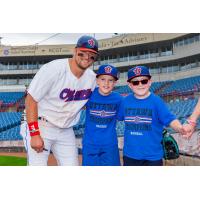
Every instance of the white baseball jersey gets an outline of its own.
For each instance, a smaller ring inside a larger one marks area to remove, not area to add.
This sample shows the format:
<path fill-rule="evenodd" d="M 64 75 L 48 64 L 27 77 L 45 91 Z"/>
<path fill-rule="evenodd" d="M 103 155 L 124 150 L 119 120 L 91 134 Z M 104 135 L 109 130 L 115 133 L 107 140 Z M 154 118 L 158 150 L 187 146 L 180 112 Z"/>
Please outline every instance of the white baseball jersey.
<path fill-rule="evenodd" d="M 86 103 L 88 99 L 95 87 L 96 83 L 96 75 L 91 69 L 87 69 L 82 76 L 78 78 L 71 72 L 69 64 L 68 59 L 59 59 L 48 63 L 42 66 L 35 76 L 31 83 L 29 87 L 28 92 L 34 99 L 38 104 L 38 116 L 43 117 L 51 123 L 56 126 L 60 128 L 68 128 L 78 123 L 80 115 L 80 110 Z"/>

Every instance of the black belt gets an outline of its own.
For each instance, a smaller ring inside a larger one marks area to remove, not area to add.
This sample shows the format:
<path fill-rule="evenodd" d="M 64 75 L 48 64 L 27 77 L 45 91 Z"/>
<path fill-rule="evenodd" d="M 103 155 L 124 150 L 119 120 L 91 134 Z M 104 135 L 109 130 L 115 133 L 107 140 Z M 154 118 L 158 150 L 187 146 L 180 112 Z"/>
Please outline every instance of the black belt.
<path fill-rule="evenodd" d="M 39 120 L 47 122 L 49 121 L 47 120 L 43 117 L 38 117 L 38 121 Z"/>

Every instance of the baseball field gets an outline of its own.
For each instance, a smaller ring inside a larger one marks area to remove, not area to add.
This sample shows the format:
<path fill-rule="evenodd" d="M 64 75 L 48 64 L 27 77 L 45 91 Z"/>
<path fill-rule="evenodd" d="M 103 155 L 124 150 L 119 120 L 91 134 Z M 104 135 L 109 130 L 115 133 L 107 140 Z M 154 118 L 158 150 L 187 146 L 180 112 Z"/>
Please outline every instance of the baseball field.
<path fill-rule="evenodd" d="M 0 166 L 24 166 L 28 165 L 25 163 L 27 163 L 27 159 L 23 157 L 9 156 L 0 156 Z"/>
<path fill-rule="evenodd" d="M 7 153 L 3 152 L 1 153 L 0 154 L 0 166 L 27 166 L 27 157 L 26 153 Z M 57 164 L 56 160 L 55 159 L 52 154 L 49 157 L 48 162 L 48 166 L 56 166 Z"/>

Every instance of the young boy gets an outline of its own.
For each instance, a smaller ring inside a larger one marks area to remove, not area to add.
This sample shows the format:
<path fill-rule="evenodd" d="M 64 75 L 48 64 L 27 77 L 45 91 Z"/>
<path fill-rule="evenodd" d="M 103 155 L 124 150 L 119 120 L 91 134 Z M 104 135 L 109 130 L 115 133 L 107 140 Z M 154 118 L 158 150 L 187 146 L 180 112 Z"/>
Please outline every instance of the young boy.
<path fill-rule="evenodd" d="M 85 130 L 83 138 L 83 157 L 82 166 L 119 166 L 120 164 L 118 145 L 117 135 L 116 130 L 116 122 L 119 105 L 122 101 L 122 97 L 117 93 L 112 91 L 118 79 L 118 69 L 111 65 L 101 65 L 98 70 L 96 77 L 96 82 L 99 87 L 95 89 L 86 105 L 86 115 Z"/>
<path fill-rule="evenodd" d="M 178 121 L 174 115 L 170 113 L 164 101 L 158 96 L 154 94 L 149 91 L 152 82 L 151 80 L 151 76 L 147 67 L 143 66 L 136 66 L 128 71 L 128 85 L 134 93 L 131 94 L 124 99 L 121 105 L 119 110 L 119 114 L 120 120 L 124 120 L 125 124 L 124 143 L 123 156 L 124 166 L 159 166 L 163 165 L 162 161 L 163 155 L 163 148 L 161 143 L 163 135 L 163 127 L 168 126 L 172 127 L 175 131 L 184 133 L 182 128 L 182 124 Z"/>

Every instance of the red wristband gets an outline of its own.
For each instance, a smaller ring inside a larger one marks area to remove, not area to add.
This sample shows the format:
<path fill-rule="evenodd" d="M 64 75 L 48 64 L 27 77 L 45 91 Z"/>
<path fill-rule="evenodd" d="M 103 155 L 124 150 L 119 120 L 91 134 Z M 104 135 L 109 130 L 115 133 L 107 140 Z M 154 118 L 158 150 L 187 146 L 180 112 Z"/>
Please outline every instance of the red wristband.
<path fill-rule="evenodd" d="M 32 122 L 28 123 L 29 130 L 30 134 L 31 137 L 36 135 L 40 135 L 39 126 L 38 127 L 38 122 L 36 121 L 37 122 Z"/>

